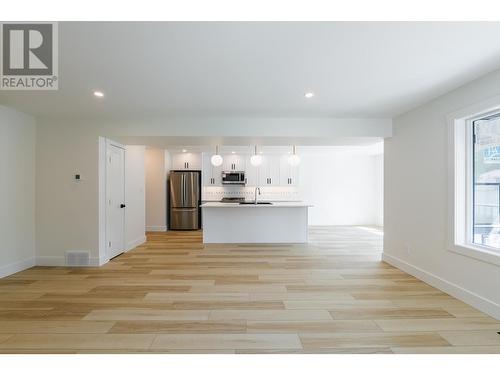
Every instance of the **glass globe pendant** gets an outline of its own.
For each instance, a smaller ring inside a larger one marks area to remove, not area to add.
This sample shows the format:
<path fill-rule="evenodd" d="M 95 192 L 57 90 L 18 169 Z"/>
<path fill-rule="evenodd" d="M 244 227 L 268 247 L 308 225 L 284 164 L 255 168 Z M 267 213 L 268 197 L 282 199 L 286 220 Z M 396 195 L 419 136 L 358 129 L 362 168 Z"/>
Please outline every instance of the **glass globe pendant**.
<path fill-rule="evenodd" d="M 257 167 L 261 165 L 262 163 L 262 156 L 257 153 L 257 146 L 255 146 L 254 153 L 255 154 L 251 156 L 250 161 L 251 165 L 255 167 Z"/>
<path fill-rule="evenodd" d="M 223 159 L 221 155 L 219 153 L 219 147 L 217 144 L 216 149 L 216 153 L 211 158 L 211 163 L 212 165 L 217 167 L 222 165 L 223 161 Z"/>

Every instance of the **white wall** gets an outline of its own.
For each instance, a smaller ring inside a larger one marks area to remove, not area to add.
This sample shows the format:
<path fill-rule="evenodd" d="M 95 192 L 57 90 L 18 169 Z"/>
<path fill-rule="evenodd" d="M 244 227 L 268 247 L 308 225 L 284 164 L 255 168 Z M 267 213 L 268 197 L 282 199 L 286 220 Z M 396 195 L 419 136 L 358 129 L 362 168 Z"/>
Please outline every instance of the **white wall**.
<path fill-rule="evenodd" d="M 299 187 L 302 200 L 313 205 L 309 212 L 309 225 L 379 225 L 379 219 L 382 215 L 380 206 L 377 202 L 377 193 L 380 189 L 378 182 L 382 179 L 382 169 L 376 168 L 377 162 L 377 156 L 366 154 L 354 153 L 348 150 L 338 151 L 323 151 L 316 153 L 310 151 L 301 154 Z"/>
<path fill-rule="evenodd" d="M 167 213 L 166 208 L 166 154 L 164 149 L 146 149 L 145 157 L 146 179 L 146 231 L 164 231 L 167 229 L 166 218 Z"/>
<path fill-rule="evenodd" d="M 446 247 L 447 229 L 448 170 L 447 157 L 447 114 L 500 94 L 500 71 L 496 71 L 394 119 L 393 137 L 385 140 L 384 251 L 384 259 L 431 284 L 495 316 L 500 319 L 500 270 L 499 266 L 450 252 Z"/>
<path fill-rule="evenodd" d="M 34 265 L 35 258 L 35 121 L 32 117 L 0 105 L 0 278 Z"/>
<path fill-rule="evenodd" d="M 146 209 L 145 204 L 145 146 L 126 146 L 125 159 L 125 201 L 126 205 L 125 218 L 125 241 L 126 251 L 130 250 L 146 241 L 145 232 L 146 221 L 145 220 L 145 213 Z"/>
<path fill-rule="evenodd" d="M 37 264 L 46 265 L 64 265 L 66 250 L 89 251 L 92 263 L 96 264 L 100 263 L 99 254 L 99 175 L 98 171 L 99 161 L 99 136 L 88 129 L 77 130 L 72 126 L 65 123 L 58 123 L 49 127 L 41 125 L 42 131 L 37 131 L 36 144 L 36 223 Z M 82 178 L 81 182 L 75 183 L 73 177 L 76 173 L 81 174 Z"/>

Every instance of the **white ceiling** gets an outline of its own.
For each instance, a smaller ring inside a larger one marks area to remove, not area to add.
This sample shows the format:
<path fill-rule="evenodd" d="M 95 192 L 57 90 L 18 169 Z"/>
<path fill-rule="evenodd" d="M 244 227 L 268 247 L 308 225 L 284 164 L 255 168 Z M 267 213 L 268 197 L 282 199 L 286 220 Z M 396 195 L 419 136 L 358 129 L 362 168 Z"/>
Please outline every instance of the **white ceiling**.
<path fill-rule="evenodd" d="M 14 107 L 35 115 L 57 117 L 135 118 L 173 116 L 195 116 L 392 117 L 500 67 L 500 23 L 387 23 L 345 22 L 311 23 L 307 22 L 203 23 L 166 23 L 122 22 L 88 23 L 59 23 L 59 92 L 0 92 L 0 103 Z M 106 97 L 100 100 L 91 95 L 94 89 L 104 90 Z M 314 90 L 316 97 L 307 101 L 302 94 Z"/>

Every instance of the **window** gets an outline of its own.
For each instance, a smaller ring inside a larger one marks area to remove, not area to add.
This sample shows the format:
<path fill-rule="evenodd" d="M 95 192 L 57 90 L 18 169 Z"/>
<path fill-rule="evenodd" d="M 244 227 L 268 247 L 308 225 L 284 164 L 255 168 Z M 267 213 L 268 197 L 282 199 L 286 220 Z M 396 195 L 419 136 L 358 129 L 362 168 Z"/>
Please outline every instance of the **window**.
<path fill-rule="evenodd" d="M 489 116 L 473 120 L 470 129 L 472 132 L 472 155 L 473 159 L 472 166 L 472 196 L 473 211 L 472 220 L 472 243 L 485 246 L 495 249 L 500 250 L 500 112 Z"/>
<path fill-rule="evenodd" d="M 500 265 L 500 95 L 451 114 L 448 117 L 450 141 L 448 151 L 449 158 L 448 227 L 448 250 L 463 255 L 481 260 L 493 264 Z"/>

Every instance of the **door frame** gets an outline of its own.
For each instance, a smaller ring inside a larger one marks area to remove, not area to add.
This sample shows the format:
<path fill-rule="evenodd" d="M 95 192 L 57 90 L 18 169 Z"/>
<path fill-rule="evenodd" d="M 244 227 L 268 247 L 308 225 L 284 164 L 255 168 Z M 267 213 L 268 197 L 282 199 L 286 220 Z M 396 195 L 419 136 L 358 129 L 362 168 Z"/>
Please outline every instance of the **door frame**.
<path fill-rule="evenodd" d="M 105 205 L 104 214 L 104 221 L 105 225 L 104 230 L 104 254 L 100 254 L 100 259 L 104 255 L 105 263 L 115 256 L 110 256 L 109 251 L 109 216 L 108 191 L 108 149 L 111 147 L 116 147 L 122 149 L 124 154 L 123 161 L 123 193 L 125 204 L 126 202 L 125 190 L 126 174 L 125 164 L 126 152 L 126 147 L 122 144 L 117 142 L 110 139 L 105 139 L 104 162 L 104 201 Z M 126 238 L 125 234 L 126 226 L 126 212 L 124 209 L 123 214 L 124 219 L 123 222 L 123 240 L 122 238 L 123 249 L 122 253 L 124 253 L 126 249 L 126 246 L 125 242 Z"/>

